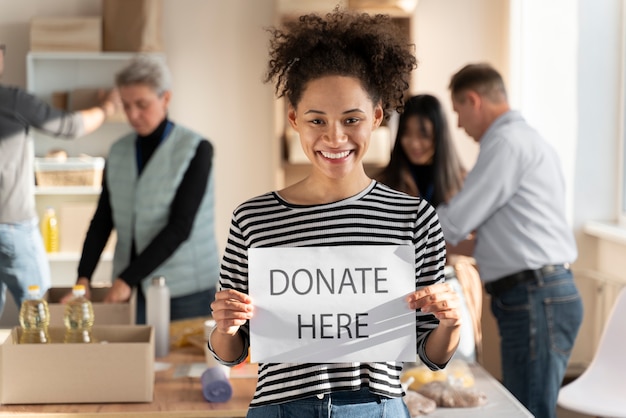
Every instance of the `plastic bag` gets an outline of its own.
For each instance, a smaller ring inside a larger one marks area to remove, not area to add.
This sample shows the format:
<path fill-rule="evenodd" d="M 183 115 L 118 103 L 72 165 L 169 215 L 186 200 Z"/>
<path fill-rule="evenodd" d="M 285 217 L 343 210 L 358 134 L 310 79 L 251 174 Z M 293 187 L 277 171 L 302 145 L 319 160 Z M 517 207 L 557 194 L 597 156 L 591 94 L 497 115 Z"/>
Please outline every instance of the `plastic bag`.
<path fill-rule="evenodd" d="M 483 405 L 487 403 L 487 397 L 483 392 L 473 388 L 466 388 L 456 387 L 447 382 L 434 381 L 429 383 L 424 384 L 417 392 L 426 397 L 435 401 L 437 406 L 444 407 L 452 407 L 456 408 L 463 407 L 475 407 Z"/>

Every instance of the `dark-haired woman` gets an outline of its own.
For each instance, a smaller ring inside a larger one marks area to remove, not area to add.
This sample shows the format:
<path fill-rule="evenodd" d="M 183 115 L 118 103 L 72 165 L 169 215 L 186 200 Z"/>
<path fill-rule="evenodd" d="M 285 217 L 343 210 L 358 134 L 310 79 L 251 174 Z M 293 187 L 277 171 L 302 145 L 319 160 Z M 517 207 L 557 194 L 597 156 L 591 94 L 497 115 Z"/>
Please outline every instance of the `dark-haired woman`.
<path fill-rule="evenodd" d="M 426 94 L 421 94 L 409 98 L 405 103 L 403 111 L 399 116 L 398 129 L 389 164 L 379 173 L 377 180 L 393 188 L 414 196 L 421 196 L 435 207 L 446 201 L 459 191 L 462 184 L 464 171 L 451 139 L 447 122 L 441 103 L 436 97 Z"/>

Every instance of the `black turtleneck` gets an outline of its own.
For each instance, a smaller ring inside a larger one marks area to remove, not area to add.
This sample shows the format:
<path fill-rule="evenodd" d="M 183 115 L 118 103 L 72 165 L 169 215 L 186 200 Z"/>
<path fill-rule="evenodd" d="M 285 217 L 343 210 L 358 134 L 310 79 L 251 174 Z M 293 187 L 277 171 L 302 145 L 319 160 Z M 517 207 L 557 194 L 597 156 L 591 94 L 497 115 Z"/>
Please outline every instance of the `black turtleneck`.
<path fill-rule="evenodd" d="M 139 151 L 138 155 L 141 157 L 139 174 L 141 174 L 142 169 L 145 167 L 153 154 L 162 141 L 165 130 L 169 121 L 166 117 L 153 132 L 145 136 L 137 135 L 135 145 Z"/>
<path fill-rule="evenodd" d="M 433 196 L 434 192 L 434 164 L 418 165 L 410 164 L 410 170 L 419 192 L 420 196 L 426 200 L 430 203 L 432 203 Z"/>
<path fill-rule="evenodd" d="M 194 220 L 205 192 L 212 166 L 213 148 L 209 141 L 204 140 L 200 142 L 171 204 L 169 221 L 142 253 L 136 254 L 134 239 L 130 265 L 118 276 L 132 287 L 136 286 L 170 256 L 190 235 Z M 78 268 L 78 277 L 86 277 L 90 279 L 96 267 L 102 252 L 114 227 L 107 183 L 104 175 L 102 190 L 94 216 L 90 224 L 83 247 L 82 255 Z M 137 136 L 138 154 L 140 156 L 139 167 L 145 167 L 160 144 L 166 127 L 169 121 L 165 119 L 152 133 L 146 136 Z"/>

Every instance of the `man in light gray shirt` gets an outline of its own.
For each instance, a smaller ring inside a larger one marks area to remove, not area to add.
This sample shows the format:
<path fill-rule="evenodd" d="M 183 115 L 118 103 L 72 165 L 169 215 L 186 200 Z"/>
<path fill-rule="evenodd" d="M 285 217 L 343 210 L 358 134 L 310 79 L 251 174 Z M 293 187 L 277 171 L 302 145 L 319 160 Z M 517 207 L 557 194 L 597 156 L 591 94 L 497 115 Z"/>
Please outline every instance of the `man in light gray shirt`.
<path fill-rule="evenodd" d="M 492 297 L 492 311 L 497 320 L 501 338 L 502 369 L 504 385 L 537 417 L 556 417 L 556 402 L 569 357 L 582 320 L 582 302 L 568 265 L 578 257 L 573 232 L 565 219 L 565 187 L 558 154 L 518 113 L 510 109 L 503 80 L 498 72 L 487 64 L 472 64 L 464 67 L 452 77 L 450 85 L 453 107 L 458 116 L 458 124 L 481 146 L 475 166 L 468 175 L 460 192 L 446 204 L 440 205 L 437 210 L 446 240 L 455 244 L 475 232 L 476 239 L 474 256 L 487 291 Z"/>
<path fill-rule="evenodd" d="M 33 148 L 32 139 L 29 135 L 29 130 L 33 128 L 54 136 L 70 138 L 76 138 L 94 131 L 105 121 L 106 117 L 113 114 L 120 103 L 119 96 L 116 90 L 111 91 L 100 106 L 76 112 L 70 113 L 56 109 L 20 88 L 0 84 L 0 316 L 3 312 L 7 287 L 11 292 L 18 307 L 27 294 L 28 285 L 39 285 L 42 295 L 50 285 L 50 271 L 38 225 L 34 194 Z M 3 73 L 5 45 L 0 44 L 0 77 Z"/>

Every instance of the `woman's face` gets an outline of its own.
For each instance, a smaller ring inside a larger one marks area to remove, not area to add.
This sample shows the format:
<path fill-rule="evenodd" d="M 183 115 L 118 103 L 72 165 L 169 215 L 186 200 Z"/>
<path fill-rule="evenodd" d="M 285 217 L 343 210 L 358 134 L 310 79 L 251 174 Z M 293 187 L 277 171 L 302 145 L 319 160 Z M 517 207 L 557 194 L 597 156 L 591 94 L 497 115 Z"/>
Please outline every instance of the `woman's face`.
<path fill-rule="evenodd" d="M 434 131 L 432 122 L 428 119 L 416 115 L 407 117 L 404 134 L 401 138 L 401 145 L 410 163 L 416 165 L 425 165 L 432 164 L 435 151 Z"/>
<path fill-rule="evenodd" d="M 144 136 L 153 132 L 167 115 L 167 110 L 171 94 L 168 90 L 160 96 L 149 86 L 144 84 L 133 84 L 125 86 L 120 86 L 119 91 L 125 113 L 129 122 L 135 131 L 140 135 Z"/>
<path fill-rule="evenodd" d="M 313 166 L 314 171 L 333 179 L 344 178 L 354 173 L 363 174 L 362 160 L 368 148 L 372 131 L 378 127 L 382 121 L 383 115 L 382 107 L 372 101 L 357 78 L 342 76 L 325 76 L 308 83 L 296 108 L 289 107 L 288 118 L 293 128 L 299 133 L 302 147 Z"/>

